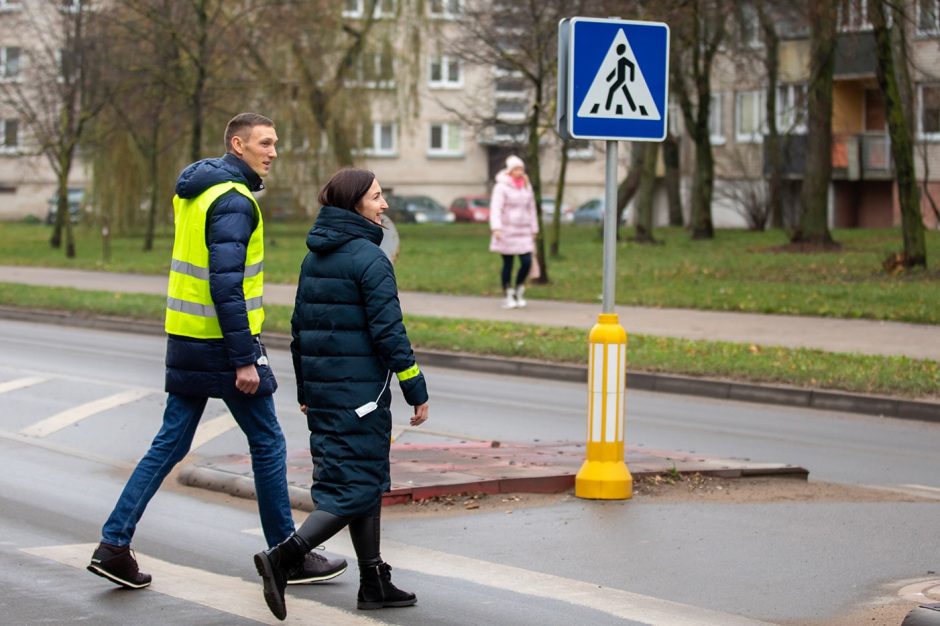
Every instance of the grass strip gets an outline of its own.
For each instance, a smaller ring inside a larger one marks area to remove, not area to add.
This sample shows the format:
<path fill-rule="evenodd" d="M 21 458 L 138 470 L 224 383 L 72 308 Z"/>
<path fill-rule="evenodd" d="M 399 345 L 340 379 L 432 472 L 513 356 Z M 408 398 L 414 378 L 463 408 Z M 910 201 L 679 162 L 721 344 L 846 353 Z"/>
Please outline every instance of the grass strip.
<path fill-rule="evenodd" d="M 726 342 L 693 340 L 633 334 L 628 339 L 628 367 L 632 370 L 718 378 L 914 398 L 935 398 L 940 387 L 940 364 L 930 360 L 827 352 L 813 349 L 795 349 Z M 419 348 L 582 364 L 587 360 L 587 332 L 583 329 L 406 315 L 405 322 L 414 345 Z M 163 319 L 165 303 L 164 296 L 45 287 L 0 283 L 0 304 L 18 307 L 103 315 L 158 321 Z M 269 332 L 290 333 L 291 306 L 267 306 L 265 327 Z"/>
<path fill-rule="evenodd" d="M 886 274 L 881 261 L 901 247 L 900 229 L 844 229 L 832 233 L 843 246 L 839 251 L 794 253 L 781 248 L 788 240 L 782 231 L 751 232 L 736 230 L 718 230 L 713 241 L 692 241 L 684 228 L 660 228 L 653 233 L 664 245 L 648 246 L 628 241 L 633 229 L 623 230 L 624 240 L 617 244 L 616 301 L 622 305 L 666 307 L 901 321 L 940 324 L 940 264 L 937 260 L 940 247 L 940 230 L 925 232 L 930 263 L 928 270 Z M 488 251 L 489 231 L 487 224 L 399 224 L 401 251 L 395 264 L 398 283 L 401 290 L 498 297 L 500 257 Z M 0 229 L 0 263 L 167 275 L 173 236 L 167 224 L 161 226 L 152 251 L 143 252 L 141 235 L 114 236 L 111 244 L 111 260 L 102 263 L 101 233 L 85 225 L 76 230 L 78 257 L 66 260 L 63 251 L 48 247 L 49 227 L 36 224 L 4 223 Z M 602 287 L 602 248 L 598 227 L 567 225 L 562 228 L 561 258 L 551 258 L 545 268 L 551 283 L 530 285 L 527 298 L 597 303 Z M 298 268 L 307 250 L 304 242 L 309 223 L 281 223 L 272 221 L 265 225 L 265 280 L 270 283 L 296 284 Z"/>

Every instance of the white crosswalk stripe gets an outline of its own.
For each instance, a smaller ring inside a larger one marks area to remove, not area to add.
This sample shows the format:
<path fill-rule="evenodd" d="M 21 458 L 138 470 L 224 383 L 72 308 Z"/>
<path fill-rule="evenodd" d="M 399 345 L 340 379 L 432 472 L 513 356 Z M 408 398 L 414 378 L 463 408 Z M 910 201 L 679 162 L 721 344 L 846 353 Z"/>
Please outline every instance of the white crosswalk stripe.
<path fill-rule="evenodd" d="M 140 399 L 150 394 L 151 390 L 137 389 L 131 389 L 68 409 L 20 430 L 21 434 L 33 437 L 44 437 L 63 429 L 93 415 Z"/>
<path fill-rule="evenodd" d="M 683 626 L 766 626 L 770 623 L 735 615 L 602 586 L 592 583 L 461 556 L 388 540 L 382 538 L 382 556 L 399 570 L 408 570 L 431 576 L 453 578 L 472 583 L 536 597 L 565 602 L 611 615 L 618 618 L 656 625 Z M 347 533 L 340 533 L 327 541 L 326 550 L 352 556 L 354 550 Z M 244 532 L 261 535 L 261 529 L 252 529 Z"/>
<path fill-rule="evenodd" d="M 45 382 L 46 382 L 50 379 L 40 376 L 30 376 L 0 383 L 0 394 L 24 388 Z"/>
<path fill-rule="evenodd" d="M 288 597 L 288 615 L 285 621 L 278 621 L 269 611 L 263 599 L 260 578 L 255 582 L 167 562 L 136 551 L 141 570 L 153 575 L 153 582 L 147 590 L 159 593 L 247 619 L 251 619 L 266 624 L 327 624 L 341 626 L 355 626 L 379 624 L 376 620 L 322 604 L 314 601 L 294 596 Z M 97 544 L 74 544 L 21 549 L 24 553 L 58 562 L 72 567 L 85 569 Z"/>

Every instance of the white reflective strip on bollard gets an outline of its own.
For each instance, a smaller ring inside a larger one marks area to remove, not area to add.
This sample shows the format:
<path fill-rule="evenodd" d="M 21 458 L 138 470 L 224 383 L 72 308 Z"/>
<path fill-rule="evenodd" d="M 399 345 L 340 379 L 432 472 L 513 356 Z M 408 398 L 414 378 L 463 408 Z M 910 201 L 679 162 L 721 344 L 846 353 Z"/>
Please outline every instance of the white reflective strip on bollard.
<path fill-rule="evenodd" d="M 605 364 L 606 374 L 605 435 L 605 442 L 615 442 L 616 438 L 618 417 L 617 410 L 619 406 L 619 391 L 617 381 L 619 373 L 619 360 L 620 344 L 607 344 Z"/>
<path fill-rule="evenodd" d="M 626 344 L 620 344 L 619 361 L 619 370 L 617 380 L 618 397 L 617 422 L 617 441 L 623 442 L 625 439 L 624 427 L 625 415 L 625 382 L 626 360 Z"/>
<path fill-rule="evenodd" d="M 592 442 L 598 442 L 602 441 L 603 397 L 604 385 L 604 344 L 592 344 L 592 357 L 591 370 L 593 378 L 592 385 L 592 404 L 590 412 L 591 430 L 589 440 Z"/>

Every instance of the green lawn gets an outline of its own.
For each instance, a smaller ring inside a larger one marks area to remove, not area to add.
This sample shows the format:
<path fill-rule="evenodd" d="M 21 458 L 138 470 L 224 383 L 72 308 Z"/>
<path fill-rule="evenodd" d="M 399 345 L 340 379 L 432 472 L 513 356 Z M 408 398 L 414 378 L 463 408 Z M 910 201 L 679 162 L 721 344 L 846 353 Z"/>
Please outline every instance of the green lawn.
<path fill-rule="evenodd" d="M 692 241 L 683 229 L 659 229 L 655 235 L 665 243 L 655 247 L 626 242 L 618 244 L 616 301 L 621 304 L 893 320 L 940 324 L 940 231 L 927 232 L 929 270 L 893 276 L 882 271 L 881 260 L 902 246 L 898 229 L 834 231 L 835 238 L 844 245 L 841 252 L 794 254 L 774 250 L 787 241 L 782 231 L 761 233 L 721 230 L 713 241 Z M 497 296 L 499 257 L 487 251 L 488 231 L 487 225 L 400 225 L 402 247 L 396 270 L 401 289 L 447 293 Z M 77 229 L 78 258 L 69 260 L 46 244 L 51 228 L 39 224 L 0 224 L 0 264 L 23 264 L 151 273 L 167 273 L 172 239 L 166 226 L 152 252 L 143 254 L 140 236 L 114 239 L 111 262 L 101 263 L 101 236 L 92 228 Z M 550 285 L 532 285 L 526 296 L 597 303 L 601 292 L 602 248 L 597 227 L 564 227 L 562 232 L 562 258 L 549 261 Z M 267 224 L 266 275 L 270 282 L 293 283 L 305 249 L 306 224 Z"/>

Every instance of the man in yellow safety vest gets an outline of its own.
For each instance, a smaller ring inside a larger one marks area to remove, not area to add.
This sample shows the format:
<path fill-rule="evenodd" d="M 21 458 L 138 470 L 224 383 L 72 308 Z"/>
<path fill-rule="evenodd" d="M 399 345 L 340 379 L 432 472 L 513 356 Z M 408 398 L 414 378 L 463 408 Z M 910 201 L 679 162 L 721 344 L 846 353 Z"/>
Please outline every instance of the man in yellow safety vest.
<path fill-rule="evenodd" d="M 102 537 L 87 569 L 126 588 L 148 587 L 152 576 L 141 572 L 129 547 L 138 521 L 166 475 L 188 453 L 199 421 L 209 398 L 221 398 L 248 439 L 258 505 L 265 539 L 270 548 L 294 533 L 286 473 L 286 448 L 271 396 L 278 387 L 259 336 L 263 321 L 263 219 L 253 193 L 263 189 L 262 177 L 267 175 L 275 158 L 278 138 L 272 120 L 256 113 L 241 113 L 228 122 L 224 136 L 226 153 L 222 158 L 203 159 L 185 168 L 179 177 L 174 198 L 175 234 L 168 289 L 165 329 L 168 335 L 165 385 L 168 396 L 161 429 L 134 470 L 102 530 Z M 291 575 L 289 583 L 306 583 L 331 579 L 346 571 L 347 561 L 311 552 Z"/>

